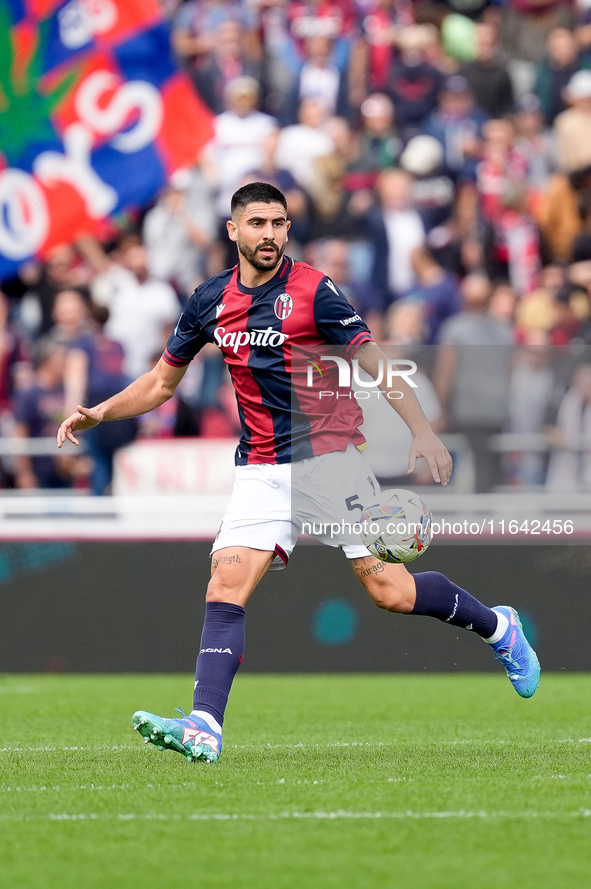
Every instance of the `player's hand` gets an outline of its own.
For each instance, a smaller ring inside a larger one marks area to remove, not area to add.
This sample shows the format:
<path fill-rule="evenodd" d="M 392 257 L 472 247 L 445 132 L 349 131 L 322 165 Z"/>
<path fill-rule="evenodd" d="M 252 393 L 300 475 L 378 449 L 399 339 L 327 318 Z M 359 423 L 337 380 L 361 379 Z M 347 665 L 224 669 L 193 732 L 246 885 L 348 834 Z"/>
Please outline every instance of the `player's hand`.
<path fill-rule="evenodd" d="M 76 411 L 67 418 L 60 426 L 57 435 L 57 445 L 60 449 L 67 439 L 78 446 L 80 441 L 72 433 L 89 429 L 99 424 L 103 419 L 102 412 L 96 408 L 85 408 L 79 405 Z"/>
<path fill-rule="evenodd" d="M 452 459 L 447 449 L 435 434 L 430 430 L 414 437 L 409 453 L 408 474 L 414 472 L 418 457 L 425 457 L 434 480 L 443 485 L 447 485 L 451 476 L 452 468 Z"/>

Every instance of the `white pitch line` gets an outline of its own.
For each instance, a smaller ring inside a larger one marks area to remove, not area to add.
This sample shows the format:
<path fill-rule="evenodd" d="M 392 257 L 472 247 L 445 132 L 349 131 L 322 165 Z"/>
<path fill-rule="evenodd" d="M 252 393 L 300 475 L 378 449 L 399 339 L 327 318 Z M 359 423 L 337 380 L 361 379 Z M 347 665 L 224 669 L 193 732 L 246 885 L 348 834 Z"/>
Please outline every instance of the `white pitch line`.
<path fill-rule="evenodd" d="M 77 751 L 100 750 L 110 750 L 108 751 L 138 749 L 138 744 L 122 744 L 120 745 L 91 745 L 69 746 L 25 746 L 21 747 L 15 746 L 9 746 L 0 748 L 0 753 L 25 752 L 64 752 Z"/>
<path fill-rule="evenodd" d="M 350 748 L 382 748 L 408 745 L 410 741 L 393 739 L 387 742 L 357 742 L 305 743 L 301 742 L 280 744 L 241 744 L 225 745 L 224 750 L 260 750 Z M 141 749 L 138 744 L 102 745 L 54 746 L 10 746 L 0 747 L 0 753 L 25 752 L 58 752 L 107 750 L 112 751 Z M 424 746 L 430 744 L 435 746 L 448 745 L 466 745 L 470 744 L 484 746 L 492 744 L 505 744 L 516 745 L 516 742 L 500 738 L 473 738 L 469 739 L 439 740 L 426 740 Z M 546 744 L 561 743 L 591 743 L 591 738 L 563 738 L 561 739 L 551 739 L 533 742 Z M 527 741 L 521 741 L 518 746 L 527 746 Z"/>
<path fill-rule="evenodd" d="M 581 809 L 573 812 L 560 812 L 527 810 L 519 812 L 478 810 L 424 811 L 395 811 L 359 812 L 343 810 L 330 811 L 262 813 L 190 813 L 183 815 L 176 813 L 118 813 L 110 814 L 88 813 L 49 813 L 41 815 L 10 815 L 0 814 L 0 821 L 63 821 L 67 822 L 86 821 L 243 821 L 262 821 L 309 820 L 329 821 L 342 820 L 474 820 L 501 819 L 534 820 L 581 819 L 591 817 L 591 809 Z"/>

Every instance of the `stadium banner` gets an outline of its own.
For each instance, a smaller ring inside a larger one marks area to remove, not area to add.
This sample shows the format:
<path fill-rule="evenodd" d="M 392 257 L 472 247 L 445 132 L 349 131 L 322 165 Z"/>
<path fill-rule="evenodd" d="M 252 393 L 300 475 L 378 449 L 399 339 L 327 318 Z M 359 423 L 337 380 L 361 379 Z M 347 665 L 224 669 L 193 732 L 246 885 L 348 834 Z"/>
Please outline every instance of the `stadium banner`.
<path fill-rule="evenodd" d="M 230 496 L 234 480 L 234 454 L 236 447 L 233 439 L 205 439 L 182 438 L 162 440 L 140 440 L 118 451 L 114 463 L 113 494 L 120 497 L 159 495 L 225 495 Z M 211 528 L 215 536 L 220 521 L 215 518 Z"/>
<path fill-rule="evenodd" d="M 100 221 L 127 208 L 141 206 L 152 199 L 174 171 L 195 162 L 212 133 L 211 115 L 199 98 L 186 75 L 177 68 L 170 49 L 169 26 L 163 20 L 157 0 L 0 0 L 0 278 L 13 275 L 21 264 L 60 243 L 100 230 Z"/>

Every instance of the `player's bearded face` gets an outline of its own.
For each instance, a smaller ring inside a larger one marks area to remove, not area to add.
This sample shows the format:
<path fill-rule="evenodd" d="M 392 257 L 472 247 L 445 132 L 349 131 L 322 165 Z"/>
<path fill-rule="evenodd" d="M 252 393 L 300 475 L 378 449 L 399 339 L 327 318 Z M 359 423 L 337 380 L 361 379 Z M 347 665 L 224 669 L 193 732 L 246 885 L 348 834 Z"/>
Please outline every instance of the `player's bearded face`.
<path fill-rule="evenodd" d="M 252 266 L 259 271 L 267 271 L 276 267 L 282 258 L 285 248 L 285 243 L 280 246 L 273 241 L 267 240 L 263 240 L 252 249 L 239 235 L 237 241 L 237 246 L 239 251 Z"/>

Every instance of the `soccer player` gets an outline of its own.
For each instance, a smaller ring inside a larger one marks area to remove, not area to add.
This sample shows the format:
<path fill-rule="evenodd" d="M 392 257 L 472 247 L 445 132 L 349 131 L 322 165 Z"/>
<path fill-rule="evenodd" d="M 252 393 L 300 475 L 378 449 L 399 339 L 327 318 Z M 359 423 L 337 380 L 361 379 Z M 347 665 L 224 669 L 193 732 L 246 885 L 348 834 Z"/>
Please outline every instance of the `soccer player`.
<path fill-rule="evenodd" d="M 293 398 L 292 380 L 297 374 L 294 355 L 298 348 L 325 351 L 327 344 L 341 348 L 377 381 L 384 356 L 367 327 L 336 286 L 322 272 L 284 255 L 290 225 L 284 195 L 272 185 L 257 182 L 243 186 L 233 196 L 227 231 L 239 250 L 239 264 L 202 283 L 194 292 L 157 365 L 115 396 L 91 408 L 81 406 L 61 424 L 56 438 L 60 448 L 67 439 L 77 445 L 76 433 L 104 421 L 133 417 L 156 408 L 172 396 L 193 356 L 208 342 L 215 342 L 222 352 L 234 384 L 243 431 L 236 453 L 236 478 L 230 504 L 212 550 L 211 578 L 207 590 L 205 619 L 196 667 L 193 708 L 188 716 L 165 718 L 140 710 L 133 715 L 133 724 L 147 742 L 180 752 L 190 760 L 215 762 L 221 754 L 223 718 L 233 679 L 243 659 L 245 604 L 268 569 L 286 564 L 295 541 L 292 507 L 292 473 L 305 482 L 297 493 L 303 515 L 347 516 L 347 509 L 374 501 L 377 483 L 363 455 L 362 415 L 355 398 L 339 400 L 337 410 L 319 412 L 300 386 Z M 429 616 L 472 631 L 489 643 L 519 695 L 530 698 L 538 686 L 540 668 L 536 655 L 524 636 L 517 612 L 506 605 L 490 609 L 438 572 L 409 573 L 404 566 L 380 562 L 356 539 L 320 536 L 324 543 L 340 546 L 375 604 L 388 611 Z M 395 391 L 384 379 L 379 383 L 383 393 L 398 392 L 390 402 L 414 435 L 408 465 L 412 473 L 418 457 L 425 457 L 435 481 L 447 485 L 453 465 L 449 453 L 431 429 L 406 379 L 397 377 Z M 329 478 L 338 479 L 337 486 L 326 484 Z"/>

